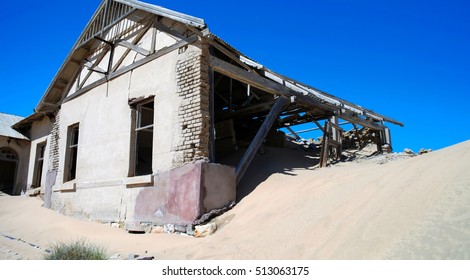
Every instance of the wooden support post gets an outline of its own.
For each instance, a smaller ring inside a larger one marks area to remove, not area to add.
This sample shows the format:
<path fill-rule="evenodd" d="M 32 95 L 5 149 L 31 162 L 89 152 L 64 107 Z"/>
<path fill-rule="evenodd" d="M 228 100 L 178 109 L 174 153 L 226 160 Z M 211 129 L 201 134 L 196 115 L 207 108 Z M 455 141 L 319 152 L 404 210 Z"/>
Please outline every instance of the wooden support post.
<path fill-rule="evenodd" d="M 214 80 L 214 72 L 212 68 L 210 68 L 209 71 L 209 80 L 210 90 L 209 95 L 210 93 L 209 99 L 210 121 L 209 148 L 209 154 L 210 162 L 214 163 L 216 159 L 215 152 L 216 154 L 215 147 L 215 136 L 216 138 L 215 131 L 215 114 L 214 101 L 215 103 L 214 96 L 215 91 Z"/>
<path fill-rule="evenodd" d="M 288 126 L 284 127 L 295 137 L 297 141 L 301 141 L 301 137 L 294 131 Z"/>
<path fill-rule="evenodd" d="M 337 160 L 341 159 L 342 149 L 342 135 L 341 130 L 342 130 L 339 125 L 339 121 L 337 116 L 333 116 L 330 120 L 331 120 L 330 125 L 331 123 L 332 134 L 332 138 L 333 140 L 336 144 L 334 148 L 335 150 L 335 155 Z"/>
<path fill-rule="evenodd" d="M 388 144 L 391 148 L 392 146 L 391 136 L 390 129 L 388 127 L 385 127 L 384 130 L 384 144 Z"/>
<path fill-rule="evenodd" d="M 329 152 L 330 132 L 331 128 L 330 123 L 328 120 L 324 122 L 326 123 L 325 124 L 323 138 L 321 151 L 320 160 L 320 168 L 326 167 L 328 162 Z"/>
<path fill-rule="evenodd" d="M 236 172 L 237 184 L 240 182 L 244 174 L 251 163 L 255 155 L 262 143 L 278 116 L 282 112 L 283 106 L 288 102 L 288 98 L 282 96 L 277 99 L 276 104 L 274 104 L 250 145 L 236 168 Z"/>
<path fill-rule="evenodd" d="M 384 152 L 391 152 L 392 150 L 391 137 L 390 133 L 390 129 L 387 127 L 384 128 L 384 129 L 379 132 L 380 138 L 380 145 L 379 150 L 383 152 L 385 151 L 383 149 L 384 145 L 388 145 L 390 147 Z"/>

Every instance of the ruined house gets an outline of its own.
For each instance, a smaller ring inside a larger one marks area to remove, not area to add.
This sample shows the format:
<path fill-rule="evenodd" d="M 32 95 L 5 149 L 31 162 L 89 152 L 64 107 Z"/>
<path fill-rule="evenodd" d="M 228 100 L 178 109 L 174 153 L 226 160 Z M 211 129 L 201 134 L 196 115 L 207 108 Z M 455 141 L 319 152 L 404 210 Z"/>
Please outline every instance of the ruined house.
<path fill-rule="evenodd" d="M 210 210 L 225 207 L 235 200 L 237 185 L 267 136 L 283 139 L 282 127 L 295 133 L 293 126 L 309 122 L 317 125 L 324 131 L 321 165 L 326 166 L 330 157 L 341 153 L 341 132 L 340 119 L 371 130 L 380 137 L 381 144 L 391 144 L 390 133 L 384 123 L 403 124 L 392 119 L 361 107 L 274 72 L 244 55 L 208 30 L 205 20 L 134 0 L 104 0 L 93 15 L 36 107 L 34 113 L 12 126 L 30 139 L 29 164 L 26 189 L 39 189 L 44 198 L 45 206 L 65 214 L 105 222 L 119 222 L 138 227 L 141 223 L 188 225 Z M 243 155 L 235 166 L 223 165 L 223 156 L 232 151 L 243 151 Z"/>

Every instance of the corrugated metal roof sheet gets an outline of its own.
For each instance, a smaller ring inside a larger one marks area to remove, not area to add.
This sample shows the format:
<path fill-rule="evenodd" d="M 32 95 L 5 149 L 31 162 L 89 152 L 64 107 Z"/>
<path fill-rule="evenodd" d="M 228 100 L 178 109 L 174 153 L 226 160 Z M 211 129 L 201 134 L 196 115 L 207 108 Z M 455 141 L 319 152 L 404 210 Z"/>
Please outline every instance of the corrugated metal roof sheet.
<path fill-rule="evenodd" d="M 19 139 L 23 139 L 27 140 L 29 139 L 22 134 L 12 128 L 12 125 L 22 120 L 24 118 L 22 117 L 8 114 L 0 113 L 0 136 L 4 136 Z"/>
<path fill-rule="evenodd" d="M 137 9 L 143 10 L 151 13 L 169 18 L 192 26 L 200 28 L 204 28 L 206 25 L 203 19 L 199 18 L 193 16 L 178 12 L 159 6 L 139 1 L 135 0 L 115 0 L 115 2 L 126 4 L 133 7 Z"/>

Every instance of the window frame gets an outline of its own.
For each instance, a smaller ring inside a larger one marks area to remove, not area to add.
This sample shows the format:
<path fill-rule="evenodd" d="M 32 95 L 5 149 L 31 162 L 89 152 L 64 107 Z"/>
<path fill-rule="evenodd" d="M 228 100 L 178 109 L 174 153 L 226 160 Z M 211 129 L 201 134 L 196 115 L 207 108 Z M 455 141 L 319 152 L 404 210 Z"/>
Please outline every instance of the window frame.
<path fill-rule="evenodd" d="M 64 165 L 64 182 L 72 181 L 76 179 L 76 175 L 78 158 L 78 154 L 79 142 L 80 134 L 79 123 L 75 123 L 77 124 L 70 125 L 67 130 L 66 155 Z"/>
<path fill-rule="evenodd" d="M 41 187 L 42 184 L 44 164 L 44 160 L 46 151 L 47 141 L 39 142 L 36 146 L 36 153 L 34 170 L 33 177 L 32 187 L 35 188 Z M 41 156 L 42 153 L 42 158 Z"/>
<path fill-rule="evenodd" d="M 153 142 L 154 137 L 153 137 L 155 121 L 155 108 L 154 97 L 152 96 L 136 103 L 130 104 L 132 111 L 131 142 L 131 151 L 129 163 L 129 177 L 139 176 L 144 175 L 149 175 L 153 173 L 153 151 L 154 147 Z M 142 135 L 144 133 L 151 133 L 151 161 L 149 170 L 139 170 L 139 135 Z M 151 124 L 148 123 L 149 119 L 147 119 L 147 124 L 143 123 L 143 111 L 151 112 Z M 150 103 L 153 105 L 149 107 Z"/>

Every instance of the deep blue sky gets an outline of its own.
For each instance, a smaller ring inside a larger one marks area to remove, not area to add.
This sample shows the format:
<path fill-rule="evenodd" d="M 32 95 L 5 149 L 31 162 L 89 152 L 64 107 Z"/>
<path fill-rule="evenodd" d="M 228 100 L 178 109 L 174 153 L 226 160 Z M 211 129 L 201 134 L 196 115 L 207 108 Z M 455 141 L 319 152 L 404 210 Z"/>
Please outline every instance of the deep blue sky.
<path fill-rule="evenodd" d="M 264 1 L 244 0 L 232 1 L 146 0 L 152 3 L 205 19 L 211 31 L 224 39 L 245 54 L 273 70 L 380 113 L 404 122 L 405 128 L 390 124 L 395 151 L 402 151 L 406 146 L 416 151 L 422 148 L 437 149 L 470 139 L 470 1 L 445 0 L 439 1 L 364 1 L 356 0 Z M 1 10 L 0 22 L 3 27 L 1 49 L 3 55 L 0 66 L 0 112 L 26 116 L 30 114 L 100 2 L 100 0 L 66 1 L 26 1 L 7 1 Z"/>

